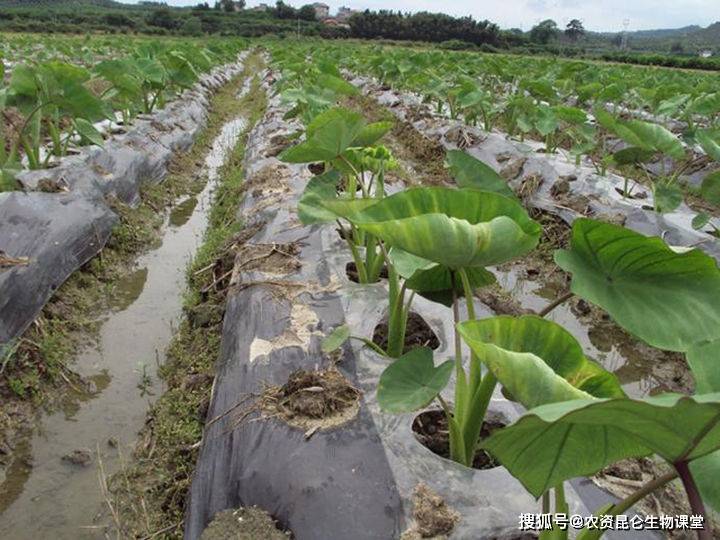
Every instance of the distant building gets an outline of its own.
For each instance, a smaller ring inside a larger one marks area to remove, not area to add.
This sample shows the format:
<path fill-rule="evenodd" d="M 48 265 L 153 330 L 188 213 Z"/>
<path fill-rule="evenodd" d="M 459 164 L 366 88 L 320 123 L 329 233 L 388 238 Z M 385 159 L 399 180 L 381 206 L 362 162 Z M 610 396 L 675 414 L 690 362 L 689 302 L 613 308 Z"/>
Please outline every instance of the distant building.
<path fill-rule="evenodd" d="M 703 50 L 699 52 L 699 56 L 703 58 L 708 58 L 712 56 L 713 54 L 714 53 L 710 50 Z"/>
<path fill-rule="evenodd" d="M 257 6 L 250 8 L 250 11 L 257 12 L 264 12 L 269 10 L 271 8 L 267 5 L 269 4 L 262 3 Z"/>
<path fill-rule="evenodd" d="M 329 5 L 322 3 L 316 3 L 311 4 L 315 11 L 315 15 L 318 20 L 322 20 L 329 17 Z"/>
<path fill-rule="evenodd" d="M 340 28 L 351 29 L 350 25 L 345 22 L 340 20 L 337 18 L 327 18 L 322 20 L 323 24 L 329 27 Z"/>
<path fill-rule="evenodd" d="M 354 10 L 350 8 L 344 6 L 339 8 L 336 16 L 336 20 L 344 22 L 348 20 L 353 14 L 358 12 L 358 10 Z"/>

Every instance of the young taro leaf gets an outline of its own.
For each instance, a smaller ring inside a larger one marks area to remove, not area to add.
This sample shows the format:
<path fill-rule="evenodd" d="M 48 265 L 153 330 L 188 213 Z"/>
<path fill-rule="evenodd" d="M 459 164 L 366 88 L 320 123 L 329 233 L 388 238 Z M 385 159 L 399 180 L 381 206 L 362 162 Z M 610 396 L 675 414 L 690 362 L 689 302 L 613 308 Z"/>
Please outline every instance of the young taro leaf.
<path fill-rule="evenodd" d="M 321 345 L 321 350 L 325 353 L 330 353 L 340 348 L 350 337 L 350 329 L 348 325 L 341 325 L 333 330 L 330 334 L 323 339 Z"/>
<path fill-rule="evenodd" d="M 337 215 L 325 208 L 322 203 L 326 200 L 337 198 L 337 188 L 340 178 L 340 173 L 334 170 L 314 177 L 309 181 L 298 203 L 298 215 L 301 222 L 305 225 L 317 223 L 331 222 L 337 219 Z"/>
<path fill-rule="evenodd" d="M 603 308 L 624 328 L 650 345 L 667 350 L 684 352 L 697 343 L 720 338 L 720 271 L 712 258 L 697 249 L 684 253 L 676 253 L 659 238 L 646 237 L 622 227 L 588 219 L 578 219 L 573 223 L 571 249 L 555 251 L 555 261 L 563 269 L 572 274 L 571 291 L 579 296 Z"/>
<path fill-rule="evenodd" d="M 720 142 L 713 137 L 710 132 L 704 130 L 698 130 L 695 134 L 696 139 L 708 156 L 709 156 L 714 160 L 720 163 Z"/>
<path fill-rule="evenodd" d="M 82 138 L 88 140 L 92 144 L 99 146 L 103 146 L 104 142 L 102 135 L 90 122 L 82 118 L 75 118 L 75 128 Z"/>
<path fill-rule="evenodd" d="M 385 369 L 379 380 L 377 395 L 379 405 L 383 411 L 391 413 L 402 413 L 411 412 L 426 407 L 443 389 L 447 384 L 453 370 L 454 364 L 452 360 L 447 360 L 438 367 L 434 366 L 432 350 L 426 347 L 420 347 L 411 350 L 396 360 Z"/>
<path fill-rule="evenodd" d="M 354 140 L 362 131 L 365 126 L 365 122 L 359 113 L 341 108 L 334 108 L 323 112 L 316 116 L 307 127 L 305 141 L 282 152 L 279 157 L 283 161 L 291 163 L 306 163 L 320 161 L 330 161 L 338 157 L 351 146 Z"/>
<path fill-rule="evenodd" d="M 464 322 L 458 326 L 461 336 L 510 394 L 527 408 L 531 408 L 549 403 L 576 399 L 621 397 L 625 395 L 616 377 L 585 357 L 581 346 L 570 333 L 558 324 L 533 315 L 516 318 L 503 316 Z"/>
<path fill-rule="evenodd" d="M 446 155 L 446 160 L 448 168 L 451 174 L 460 188 L 472 188 L 484 191 L 495 192 L 513 199 L 517 198 L 515 194 L 504 179 L 493 169 L 489 166 L 465 152 L 460 150 L 449 150 Z"/>
<path fill-rule="evenodd" d="M 662 213 L 672 212 L 683 202 L 683 193 L 681 188 L 677 185 L 673 183 L 660 183 L 655 186 L 654 193 L 655 208 L 657 212 Z"/>

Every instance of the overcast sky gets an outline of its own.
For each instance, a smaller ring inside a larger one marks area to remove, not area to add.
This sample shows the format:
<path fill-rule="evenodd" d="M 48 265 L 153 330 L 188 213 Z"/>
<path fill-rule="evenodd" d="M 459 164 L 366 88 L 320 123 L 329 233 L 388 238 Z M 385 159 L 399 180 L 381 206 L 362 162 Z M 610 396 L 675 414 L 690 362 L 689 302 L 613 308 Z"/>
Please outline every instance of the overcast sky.
<path fill-rule="evenodd" d="M 342 5 L 357 9 L 390 9 L 394 10 L 444 12 L 455 16 L 471 15 L 477 19 L 488 19 L 499 24 L 503 28 L 518 27 L 527 30 L 540 20 L 551 18 L 563 26 L 571 18 L 580 18 L 588 30 L 621 31 L 624 20 L 629 20 L 629 30 L 668 28 L 676 28 L 693 24 L 706 26 L 720 20 L 720 0 L 446 0 L 442 2 L 423 0 L 320 0 L 331 6 L 331 14 Z M 201 0 L 165 0 L 172 5 L 195 5 Z M 288 3 L 297 7 L 310 1 L 284 0 Z M 248 0 L 248 6 L 258 5 L 261 0 Z M 264 0 L 269 4 L 274 4 L 274 0 Z M 215 0 L 204 0 L 213 5 Z M 136 3 L 130 0 L 120 0 L 129 3 Z"/>

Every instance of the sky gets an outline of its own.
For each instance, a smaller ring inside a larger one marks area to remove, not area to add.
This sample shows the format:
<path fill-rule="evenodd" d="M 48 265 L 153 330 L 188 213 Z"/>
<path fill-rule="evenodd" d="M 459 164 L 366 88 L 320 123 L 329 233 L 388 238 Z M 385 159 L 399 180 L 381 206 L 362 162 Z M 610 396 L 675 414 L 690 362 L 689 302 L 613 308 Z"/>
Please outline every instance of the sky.
<path fill-rule="evenodd" d="M 470 15 L 477 19 L 487 19 L 498 24 L 503 28 L 519 28 L 527 31 L 539 21 L 550 18 L 563 26 L 571 19 L 577 18 L 582 21 L 586 29 L 598 31 L 619 31 L 623 29 L 624 21 L 628 21 L 628 30 L 668 28 L 677 28 L 693 24 L 706 26 L 720 20 L 720 0 L 446 0 L 442 2 L 422 0 L 320 0 L 330 6 L 332 15 L 340 5 L 356 9 L 389 9 L 415 12 L 419 11 L 442 12 L 457 16 Z M 165 0 L 169 5 L 184 6 L 197 4 L 200 0 Z M 315 0 L 298 1 L 294 0 L 284 0 L 297 7 Z M 261 0 L 248 0 L 247 5 L 251 7 L 258 4 Z M 132 0 L 120 0 L 126 3 L 136 3 Z M 275 0 L 262 0 L 271 5 Z M 214 0 L 205 0 L 212 5 Z"/>

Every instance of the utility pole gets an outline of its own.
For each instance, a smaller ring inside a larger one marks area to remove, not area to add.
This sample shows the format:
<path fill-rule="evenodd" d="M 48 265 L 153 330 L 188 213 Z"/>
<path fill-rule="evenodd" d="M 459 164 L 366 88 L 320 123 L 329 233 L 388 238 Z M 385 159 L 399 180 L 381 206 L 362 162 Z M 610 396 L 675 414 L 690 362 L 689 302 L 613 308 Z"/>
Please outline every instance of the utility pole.
<path fill-rule="evenodd" d="M 624 19 L 623 22 L 623 30 L 621 44 L 621 50 L 625 50 L 627 49 L 628 41 L 628 29 L 630 21 L 629 19 Z"/>
<path fill-rule="evenodd" d="M 300 38 L 300 19 L 301 18 L 297 17 L 297 39 L 299 42 Z"/>

